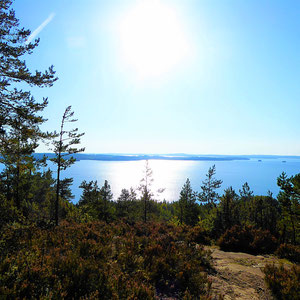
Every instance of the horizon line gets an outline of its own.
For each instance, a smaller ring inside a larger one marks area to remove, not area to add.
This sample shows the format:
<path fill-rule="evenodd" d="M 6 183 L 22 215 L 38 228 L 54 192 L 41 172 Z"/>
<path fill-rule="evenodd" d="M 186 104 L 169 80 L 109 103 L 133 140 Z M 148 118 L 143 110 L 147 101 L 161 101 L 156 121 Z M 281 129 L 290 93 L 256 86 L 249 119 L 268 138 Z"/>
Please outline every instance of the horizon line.
<path fill-rule="evenodd" d="M 299 157 L 300 159 L 300 153 L 299 155 L 293 154 L 286 154 L 288 155 L 282 154 L 204 154 L 184 153 L 175 153 L 177 152 L 171 153 L 145 153 L 141 152 L 137 153 L 125 152 L 86 152 L 84 153 L 76 153 L 74 154 L 85 155 L 121 155 L 119 156 L 137 155 L 135 156 L 141 155 L 150 156 L 159 155 L 164 156 L 171 155 L 176 156 L 174 155 L 180 156 L 184 155 L 189 156 L 259 156 L 264 157 L 262 156 L 283 157 Z M 40 154 L 51 154 L 55 152 L 35 152 L 33 153 Z"/>

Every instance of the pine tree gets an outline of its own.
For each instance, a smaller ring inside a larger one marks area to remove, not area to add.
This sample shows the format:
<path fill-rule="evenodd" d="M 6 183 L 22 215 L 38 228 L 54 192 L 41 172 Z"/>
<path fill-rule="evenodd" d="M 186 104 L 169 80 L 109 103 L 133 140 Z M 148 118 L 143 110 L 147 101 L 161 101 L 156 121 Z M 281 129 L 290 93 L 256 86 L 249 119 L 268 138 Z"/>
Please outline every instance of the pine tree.
<path fill-rule="evenodd" d="M 135 209 L 137 205 L 137 198 L 136 200 L 137 195 L 134 189 L 131 186 L 130 190 L 124 189 L 121 190 L 121 193 L 117 200 L 116 207 L 117 217 L 121 218 L 125 218 L 129 220 L 131 216 L 132 221 L 133 220 L 135 216 Z"/>
<path fill-rule="evenodd" d="M 30 55 L 39 43 L 38 39 L 32 43 L 28 41 L 31 31 L 19 27 L 19 22 L 11 8 L 12 0 L 0 0 L 0 105 L 0 147 L 1 161 L 5 166 L 5 170 L 1 177 L 6 176 L 6 195 L 13 198 L 17 207 L 20 208 L 24 192 L 22 189 L 22 181 L 25 177 L 28 185 L 29 175 L 36 170 L 36 162 L 32 156 L 32 154 L 38 145 L 39 140 L 50 136 L 49 134 L 41 132 L 40 125 L 46 121 L 40 114 L 49 102 L 44 98 L 39 104 L 31 95 L 30 91 L 24 91 L 18 87 L 22 84 L 23 88 L 32 86 L 39 87 L 47 87 L 52 86 L 57 79 L 52 66 L 43 73 L 39 71 L 31 72 L 27 66 L 24 57 Z"/>
<path fill-rule="evenodd" d="M 104 184 L 100 190 L 100 195 L 101 199 L 103 202 L 103 213 L 102 211 L 104 221 L 105 221 L 107 224 L 111 216 L 110 209 L 110 202 L 113 198 L 113 194 L 112 194 L 110 185 L 109 185 L 107 180 L 105 180 Z"/>
<path fill-rule="evenodd" d="M 208 171 L 208 174 L 206 174 L 206 180 L 202 182 L 203 184 L 201 187 L 202 191 L 199 196 L 199 200 L 203 202 L 205 202 L 215 207 L 216 207 L 216 202 L 218 201 L 219 197 L 219 196 L 215 190 L 219 188 L 220 188 L 221 184 L 222 184 L 222 180 L 218 180 L 214 178 L 215 173 L 216 175 L 216 169 L 214 164 Z"/>
<path fill-rule="evenodd" d="M 79 187 L 79 188 L 83 189 L 83 191 L 80 199 L 77 205 L 86 209 L 89 206 L 91 206 L 98 201 L 100 191 L 97 181 L 93 181 L 87 182 L 84 180 Z"/>
<path fill-rule="evenodd" d="M 61 126 L 59 134 L 56 134 L 57 140 L 53 140 L 55 158 L 49 159 L 57 165 L 57 179 L 56 190 L 55 213 L 55 224 L 58 225 L 59 213 L 58 214 L 59 208 L 60 180 L 60 175 L 61 171 L 66 169 L 72 165 L 77 160 L 71 155 L 73 154 L 84 151 L 84 148 L 77 148 L 76 145 L 80 144 L 80 139 L 85 133 L 78 133 L 78 128 L 67 130 L 65 128 L 66 124 L 76 122 L 77 120 L 73 118 L 74 112 L 71 111 L 71 106 L 68 106 L 65 111 L 62 118 Z M 72 146 L 75 145 L 75 147 Z"/>
<path fill-rule="evenodd" d="M 52 135 L 48 133 L 43 133 L 38 127 L 46 120 L 36 114 L 45 108 L 47 103 L 45 102 L 41 104 L 35 103 L 33 99 L 30 95 L 30 93 L 22 93 L 24 108 L 18 105 L 18 108 L 13 115 L 13 119 L 8 120 L 8 125 L 7 130 L 0 133 L 1 138 L 0 141 L 1 155 L 0 162 L 5 165 L 5 174 L 11 176 L 13 179 L 10 188 L 13 195 L 16 206 L 20 208 L 22 196 L 22 191 L 21 182 L 23 177 L 33 173 L 43 161 L 35 159 L 32 155 L 37 147 L 39 140 L 48 138 Z"/>
<path fill-rule="evenodd" d="M 239 219 L 237 215 L 236 217 L 236 203 L 237 205 L 238 196 L 231 186 L 224 191 L 224 195 L 221 197 L 220 202 L 220 211 L 222 220 L 223 228 L 224 233 L 226 230 L 231 228 L 231 227 L 239 222 Z"/>
<path fill-rule="evenodd" d="M 253 196 L 253 190 L 252 192 L 247 182 L 245 182 L 242 187 L 243 188 L 239 190 L 240 195 L 241 199 L 241 200 L 246 201 L 250 201 Z"/>
<path fill-rule="evenodd" d="M 2 133 L 7 131 L 15 117 L 15 114 L 19 114 L 19 111 L 23 111 L 23 117 L 26 117 L 26 102 L 29 97 L 30 93 L 17 89 L 18 83 L 26 84 L 30 86 L 45 87 L 52 86 L 57 79 L 52 66 L 44 72 L 36 71 L 33 73 L 29 70 L 23 57 L 32 54 L 34 49 L 39 45 L 39 39 L 36 39 L 33 43 L 27 42 L 31 32 L 23 28 L 19 28 L 19 22 L 15 15 L 15 11 L 10 8 L 12 4 L 12 0 L 0 0 L 0 80 L 0 130 Z M 48 99 L 44 99 L 41 105 L 46 105 Z M 33 99 L 32 99 L 33 104 L 39 105 Z"/>
<path fill-rule="evenodd" d="M 61 198 L 65 201 L 70 202 L 73 198 L 74 200 L 74 195 L 72 194 L 71 187 L 73 183 L 73 178 L 65 178 L 61 180 L 60 181 L 60 189 L 59 194 Z"/>
<path fill-rule="evenodd" d="M 300 223 L 299 225 L 300 209 L 300 173 L 289 178 L 284 172 L 277 178 L 277 184 L 281 190 L 278 195 L 278 199 L 282 212 L 282 218 L 281 223 L 283 227 L 282 232 L 282 242 L 285 242 L 286 238 L 286 235 L 290 234 L 292 236 L 289 237 L 293 244 L 299 243 Z"/>
<path fill-rule="evenodd" d="M 187 179 L 180 193 L 180 198 L 178 202 L 179 210 L 179 219 L 181 224 L 186 223 L 184 224 L 192 225 L 196 224 L 198 220 L 198 214 L 196 202 L 196 194 L 192 189 L 189 178 Z"/>
<path fill-rule="evenodd" d="M 143 218 L 144 222 L 147 222 L 147 219 L 150 207 L 150 201 L 152 200 L 153 194 L 151 190 L 151 187 L 153 180 L 152 176 L 153 172 L 151 168 L 150 169 L 148 161 L 147 159 L 144 170 L 144 175 L 140 182 L 138 189 L 141 193 L 141 200 L 143 204 Z"/>

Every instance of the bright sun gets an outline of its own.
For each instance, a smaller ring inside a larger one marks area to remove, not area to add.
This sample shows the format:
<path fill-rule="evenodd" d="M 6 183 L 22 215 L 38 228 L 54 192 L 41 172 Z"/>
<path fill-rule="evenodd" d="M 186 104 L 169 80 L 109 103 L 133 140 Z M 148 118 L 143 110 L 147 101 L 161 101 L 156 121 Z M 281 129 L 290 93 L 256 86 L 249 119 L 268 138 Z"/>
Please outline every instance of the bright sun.
<path fill-rule="evenodd" d="M 119 48 L 123 63 L 134 71 L 139 78 L 159 77 L 173 70 L 177 66 L 183 62 L 190 56 L 190 48 L 187 37 L 185 33 L 183 24 L 174 8 L 162 3 L 158 0 L 143 0 L 138 2 L 125 13 L 120 18 L 118 22 Z"/>

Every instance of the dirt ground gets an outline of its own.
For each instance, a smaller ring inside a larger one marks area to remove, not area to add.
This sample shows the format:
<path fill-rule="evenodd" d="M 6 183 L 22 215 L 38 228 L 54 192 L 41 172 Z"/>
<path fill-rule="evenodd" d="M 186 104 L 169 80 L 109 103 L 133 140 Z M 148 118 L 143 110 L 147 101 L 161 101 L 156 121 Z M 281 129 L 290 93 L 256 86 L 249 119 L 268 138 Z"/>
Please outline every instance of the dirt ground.
<path fill-rule="evenodd" d="M 209 248 L 212 252 L 212 256 L 214 260 L 214 267 L 217 272 L 208 276 L 212 281 L 213 294 L 222 294 L 225 300 L 230 300 L 234 299 L 241 300 L 245 299 L 257 300 L 255 299 L 264 300 L 269 300 L 274 299 L 264 283 L 264 275 L 261 270 L 265 265 L 267 263 L 279 263 L 275 257 L 269 256 L 256 256 L 244 253 L 225 252 L 215 248 Z M 215 296 L 215 300 L 219 298 Z"/>

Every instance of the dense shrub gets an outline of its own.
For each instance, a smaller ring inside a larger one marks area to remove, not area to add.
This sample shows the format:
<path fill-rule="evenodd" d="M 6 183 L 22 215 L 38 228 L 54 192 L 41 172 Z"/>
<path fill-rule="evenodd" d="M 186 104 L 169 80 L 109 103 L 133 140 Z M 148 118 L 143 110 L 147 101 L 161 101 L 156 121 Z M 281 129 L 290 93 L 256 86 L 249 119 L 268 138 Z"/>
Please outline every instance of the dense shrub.
<path fill-rule="evenodd" d="M 300 299 L 300 266 L 294 265 L 289 269 L 283 267 L 282 265 L 278 267 L 273 264 L 271 265 L 266 265 L 263 271 L 265 274 L 265 280 L 268 286 L 271 290 L 274 295 L 277 299 L 289 300 L 293 300 Z"/>
<path fill-rule="evenodd" d="M 298 246 L 293 245 L 289 244 L 281 244 L 278 248 L 275 253 L 278 257 L 283 258 L 285 258 L 291 261 L 291 262 L 300 263 L 300 247 Z"/>
<path fill-rule="evenodd" d="M 271 235 L 269 231 L 259 230 L 261 229 L 256 229 L 251 226 L 240 226 L 236 225 L 229 229 L 223 234 L 218 241 L 218 244 L 222 250 L 228 251 L 243 252 L 254 254 L 272 253 L 276 249 L 277 243 L 276 239 Z"/>
<path fill-rule="evenodd" d="M 205 272 L 210 268 L 210 252 L 197 244 L 183 241 L 184 231 L 189 229 L 163 224 L 151 223 L 147 224 L 137 223 L 130 226 L 121 222 L 113 224 L 108 224 L 101 222 L 94 222 L 82 224 L 62 222 L 59 227 L 52 228 L 40 228 L 34 225 L 22 225 L 14 224 L 7 227 L 0 241 L 1 254 L 0 261 L 0 294 L 12 299 L 17 298 L 69 298 L 78 299 L 82 297 L 88 298 L 115 299 L 152 299 L 156 296 L 182 298 L 186 295 L 190 295 L 192 299 L 209 299 L 210 283 Z"/>
<path fill-rule="evenodd" d="M 193 227 L 190 227 L 187 233 L 186 238 L 187 241 L 194 242 L 200 244 L 206 245 L 210 245 L 211 241 L 210 240 L 208 231 L 203 228 L 203 226 L 199 225 L 197 225 Z"/>
<path fill-rule="evenodd" d="M 17 209 L 14 205 L 13 201 L 8 201 L 1 193 L 0 196 L 0 234 L 2 229 L 2 228 L 6 226 L 8 224 L 12 223 L 16 221 L 22 223 L 20 222 L 24 222 L 24 217 Z"/>

